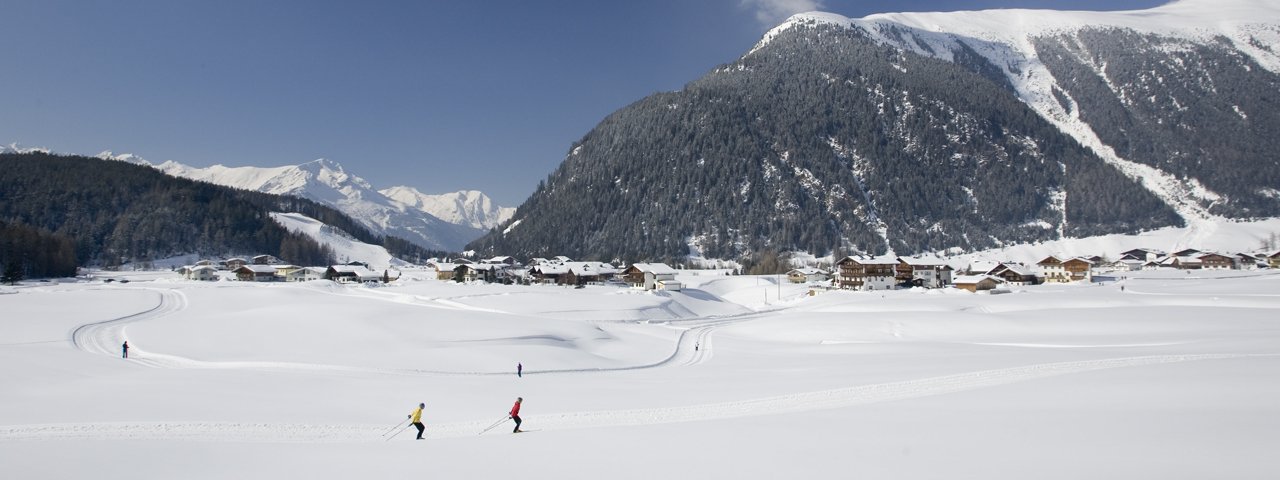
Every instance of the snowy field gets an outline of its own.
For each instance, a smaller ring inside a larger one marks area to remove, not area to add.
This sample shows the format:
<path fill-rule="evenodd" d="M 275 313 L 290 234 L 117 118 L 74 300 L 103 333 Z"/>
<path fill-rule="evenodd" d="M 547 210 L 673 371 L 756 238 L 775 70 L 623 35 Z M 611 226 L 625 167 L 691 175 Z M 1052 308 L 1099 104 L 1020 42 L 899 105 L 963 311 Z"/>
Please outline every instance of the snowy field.
<path fill-rule="evenodd" d="M 1135 272 L 1119 283 L 1022 287 L 997 295 L 915 290 L 878 293 L 817 292 L 773 278 L 683 274 L 683 292 L 652 293 L 602 285 L 585 288 L 456 285 L 413 274 L 382 288 L 340 286 L 324 281 L 301 284 L 196 283 L 176 280 L 173 273 L 114 274 L 131 282 L 32 282 L 0 291 L 0 460 L 5 478 L 421 478 L 622 479 L 682 478 L 1057 479 L 1273 479 L 1280 472 L 1280 273 L 1256 272 Z M 412 428 L 386 441 L 419 401 L 425 403 L 426 441 L 415 441 Z M 523 397 L 524 433 L 513 435 L 510 421 L 479 436 L 482 429 L 503 419 L 517 395 Z M 132 346 L 129 360 L 119 358 L 124 339 Z"/>

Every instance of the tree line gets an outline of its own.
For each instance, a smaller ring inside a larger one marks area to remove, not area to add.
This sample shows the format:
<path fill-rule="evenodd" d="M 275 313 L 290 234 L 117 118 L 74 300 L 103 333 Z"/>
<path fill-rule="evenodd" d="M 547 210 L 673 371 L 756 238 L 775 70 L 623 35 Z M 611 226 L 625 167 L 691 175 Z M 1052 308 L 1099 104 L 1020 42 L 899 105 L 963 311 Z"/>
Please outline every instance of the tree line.
<path fill-rule="evenodd" d="M 38 153 L 0 154 L 0 221 L 15 231 L 23 232 L 10 258 L 20 258 L 32 276 L 67 274 L 65 264 L 111 267 L 130 262 L 145 262 L 177 255 L 193 253 L 208 256 L 248 253 L 270 254 L 294 264 L 325 265 L 335 262 L 333 251 L 301 233 L 292 232 L 270 219 L 269 212 L 298 212 L 340 229 L 363 242 L 381 245 L 386 239 L 373 234 L 346 215 L 310 200 L 243 190 L 169 176 L 150 167 L 80 156 L 65 156 Z M 408 242 L 391 242 L 394 254 L 418 257 L 433 254 Z M 59 245 L 56 262 L 49 254 L 39 253 Z"/>

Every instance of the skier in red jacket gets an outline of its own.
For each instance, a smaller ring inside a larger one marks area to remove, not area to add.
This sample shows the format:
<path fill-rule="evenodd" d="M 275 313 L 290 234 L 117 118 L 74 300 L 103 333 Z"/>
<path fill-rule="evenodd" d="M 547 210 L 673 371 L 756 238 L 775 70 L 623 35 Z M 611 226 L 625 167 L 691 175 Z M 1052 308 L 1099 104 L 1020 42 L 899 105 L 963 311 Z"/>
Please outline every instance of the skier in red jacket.
<path fill-rule="evenodd" d="M 519 429 L 522 422 L 521 418 L 519 417 L 519 413 L 522 401 L 522 397 L 518 397 L 515 402 L 509 414 L 511 419 L 515 420 L 515 427 L 512 433 L 519 433 L 523 431 Z"/>

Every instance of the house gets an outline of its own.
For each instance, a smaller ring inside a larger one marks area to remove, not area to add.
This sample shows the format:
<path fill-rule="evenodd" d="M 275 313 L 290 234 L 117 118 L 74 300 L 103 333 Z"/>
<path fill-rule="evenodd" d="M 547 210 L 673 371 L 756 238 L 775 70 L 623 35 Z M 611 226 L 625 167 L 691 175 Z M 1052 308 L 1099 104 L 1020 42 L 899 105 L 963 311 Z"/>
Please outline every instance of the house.
<path fill-rule="evenodd" d="M 1075 282 L 1092 282 L 1092 269 L 1094 262 L 1086 259 L 1077 257 L 1064 261 L 1062 265 L 1068 276 L 1068 281 Z"/>
<path fill-rule="evenodd" d="M 242 258 L 231 258 L 223 261 L 222 263 L 226 270 L 234 270 L 249 263 L 248 261 Z"/>
<path fill-rule="evenodd" d="M 290 282 L 303 282 L 323 279 L 327 270 L 315 267 L 306 267 L 288 271 L 284 276 L 285 281 Z"/>
<path fill-rule="evenodd" d="M 304 268 L 300 266 L 287 264 L 280 264 L 278 265 L 271 265 L 276 271 L 276 275 L 282 279 L 286 279 L 292 271 L 300 270 Z"/>
<path fill-rule="evenodd" d="M 503 281 L 506 277 L 506 265 L 500 264 L 462 264 L 455 267 L 453 279 L 459 282 L 471 282 L 480 281 L 492 283 Z"/>
<path fill-rule="evenodd" d="M 544 261 L 528 269 L 531 282 L 543 284 L 568 284 L 565 278 L 569 273 L 569 267 L 563 264 L 554 262 Z"/>
<path fill-rule="evenodd" d="M 1122 259 L 1100 265 L 1100 267 L 1106 270 L 1114 272 L 1122 272 L 1142 270 L 1147 261 L 1126 257 Z"/>
<path fill-rule="evenodd" d="M 1198 254 L 1197 257 L 1201 264 L 1201 268 L 1206 269 L 1228 270 L 1236 268 L 1236 263 L 1233 257 L 1211 252 Z"/>
<path fill-rule="evenodd" d="M 648 290 L 672 290 L 679 291 L 683 285 L 675 279 L 677 271 L 664 263 L 635 263 L 623 271 L 624 280 L 633 287 Z"/>
<path fill-rule="evenodd" d="M 928 288 L 940 288 L 950 283 L 953 269 L 939 258 L 911 257 L 897 257 L 898 263 L 896 267 L 895 279 L 900 286 L 916 286 Z"/>
<path fill-rule="evenodd" d="M 830 274 L 823 270 L 816 268 L 809 267 L 805 268 L 798 268 L 787 272 L 787 277 L 790 282 L 799 284 L 808 283 L 825 282 L 830 280 Z"/>
<path fill-rule="evenodd" d="M 200 260 L 195 263 L 194 266 L 216 266 L 214 262 L 210 260 L 204 259 L 206 260 Z"/>
<path fill-rule="evenodd" d="M 454 280 L 455 270 L 458 265 L 450 262 L 433 260 L 427 263 L 426 266 L 433 269 L 437 272 L 436 278 L 439 280 Z"/>
<path fill-rule="evenodd" d="M 256 265 L 273 265 L 281 262 L 279 259 L 271 255 L 257 255 L 252 258 L 252 263 Z"/>
<path fill-rule="evenodd" d="M 1237 269 L 1248 269 L 1250 270 L 1259 268 L 1265 266 L 1265 262 L 1256 256 L 1245 253 L 1238 253 L 1233 258 Z"/>
<path fill-rule="evenodd" d="M 1265 256 L 1265 259 L 1268 265 L 1268 268 L 1280 268 L 1280 251 L 1277 251 Z"/>
<path fill-rule="evenodd" d="M 1203 264 L 1199 258 L 1195 256 L 1179 256 L 1175 255 L 1167 258 L 1165 264 L 1174 268 L 1188 270 L 1203 268 Z"/>
<path fill-rule="evenodd" d="M 503 264 L 509 266 L 516 266 L 517 262 L 515 258 L 510 256 L 496 256 L 491 258 L 482 260 L 481 263 L 486 264 Z"/>
<path fill-rule="evenodd" d="M 1138 248 L 1130 250 L 1121 253 L 1120 259 L 1127 259 L 1136 260 L 1144 262 L 1151 262 L 1165 255 L 1163 252 L 1156 250 L 1144 248 Z"/>
<path fill-rule="evenodd" d="M 1040 279 L 1031 267 L 1018 263 L 1001 263 L 997 267 L 985 273 L 1001 280 L 1006 284 L 1018 286 L 1032 285 L 1036 285 L 1041 283 Z"/>
<path fill-rule="evenodd" d="M 211 265 L 198 265 L 194 266 L 185 266 L 178 269 L 178 273 L 185 279 L 189 280 L 204 281 L 213 281 L 218 279 L 217 274 L 217 268 Z"/>
<path fill-rule="evenodd" d="M 1170 256 L 1179 257 L 1191 257 L 1199 254 L 1204 252 L 1199 250 L 1190 248 L 1175 252 Z"/>
<path fill-rule="evenodd" d="M 1063 260 L 1055 256 L 1049 256 L 1036 264 L 1041 270 L 1045 283 L 1062 283 L 1092 280 L 1092 273 L 1093 261 L 1078 257 Z"/>
<path fill-rule="evenodd" d="M 849 289 L 862 291 L 885 290 L 892 289 L 896 282 L 897 267 L 899 262 L 895 256 L 865 257 L 859 257 L 849 256 L 837 262 L 838 274 L 835 280 L 835 286 L 841 289 Z"/>
<path fill-rule="evenodd" d="M 953 279 L 953 286 L 958 289 L 967 290 L 971 292 L 986 291 L 992 290 L 998 287 L 1003 281 L 995 276 L 985 275 L 964 275 L 958 276 Z"/>
<path fill-rule="evenodd" d="M 355 265 L 334 265 L 327 268 L 322 279 L 331 280 L 340 283 L 354 283 L 377 282 L 381 280 L 382 274 L 369 270 L 363 266 Z"/>
<path fill-rule="evenodd" d="M 602 284 L 612 279 L 618 272 L 616 268 L 608 263 L 598 262 L 567 262 L 563 265 L 569 270 L 564 277 L 566 284 L 576 285 L 597 284 Z"/>
<path fill-rule="evenodd" d="M 268 265 L 244 265 L 232 270 L 238 281 L 248 281 L 265 282 L 276 281 L 277 277 L 275 267 Z"/>

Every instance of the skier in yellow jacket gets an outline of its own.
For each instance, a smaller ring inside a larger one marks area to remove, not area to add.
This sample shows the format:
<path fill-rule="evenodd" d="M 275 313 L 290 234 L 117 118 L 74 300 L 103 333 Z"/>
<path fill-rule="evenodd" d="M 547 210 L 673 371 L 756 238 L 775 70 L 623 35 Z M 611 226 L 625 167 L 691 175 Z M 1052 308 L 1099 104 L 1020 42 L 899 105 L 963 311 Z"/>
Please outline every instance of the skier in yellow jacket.
<path fill-rule="evenodd" d="M 425 430 L 425 426 L 421 421 L 421 417 L 423 410 L 425 407 L 425 403 L 420 403 L 418 407 L 412 411 L 409 417 L 411 419 L 412 425 L 418 429 L 417 440 L 423 439 L 422 436 Z"/>

